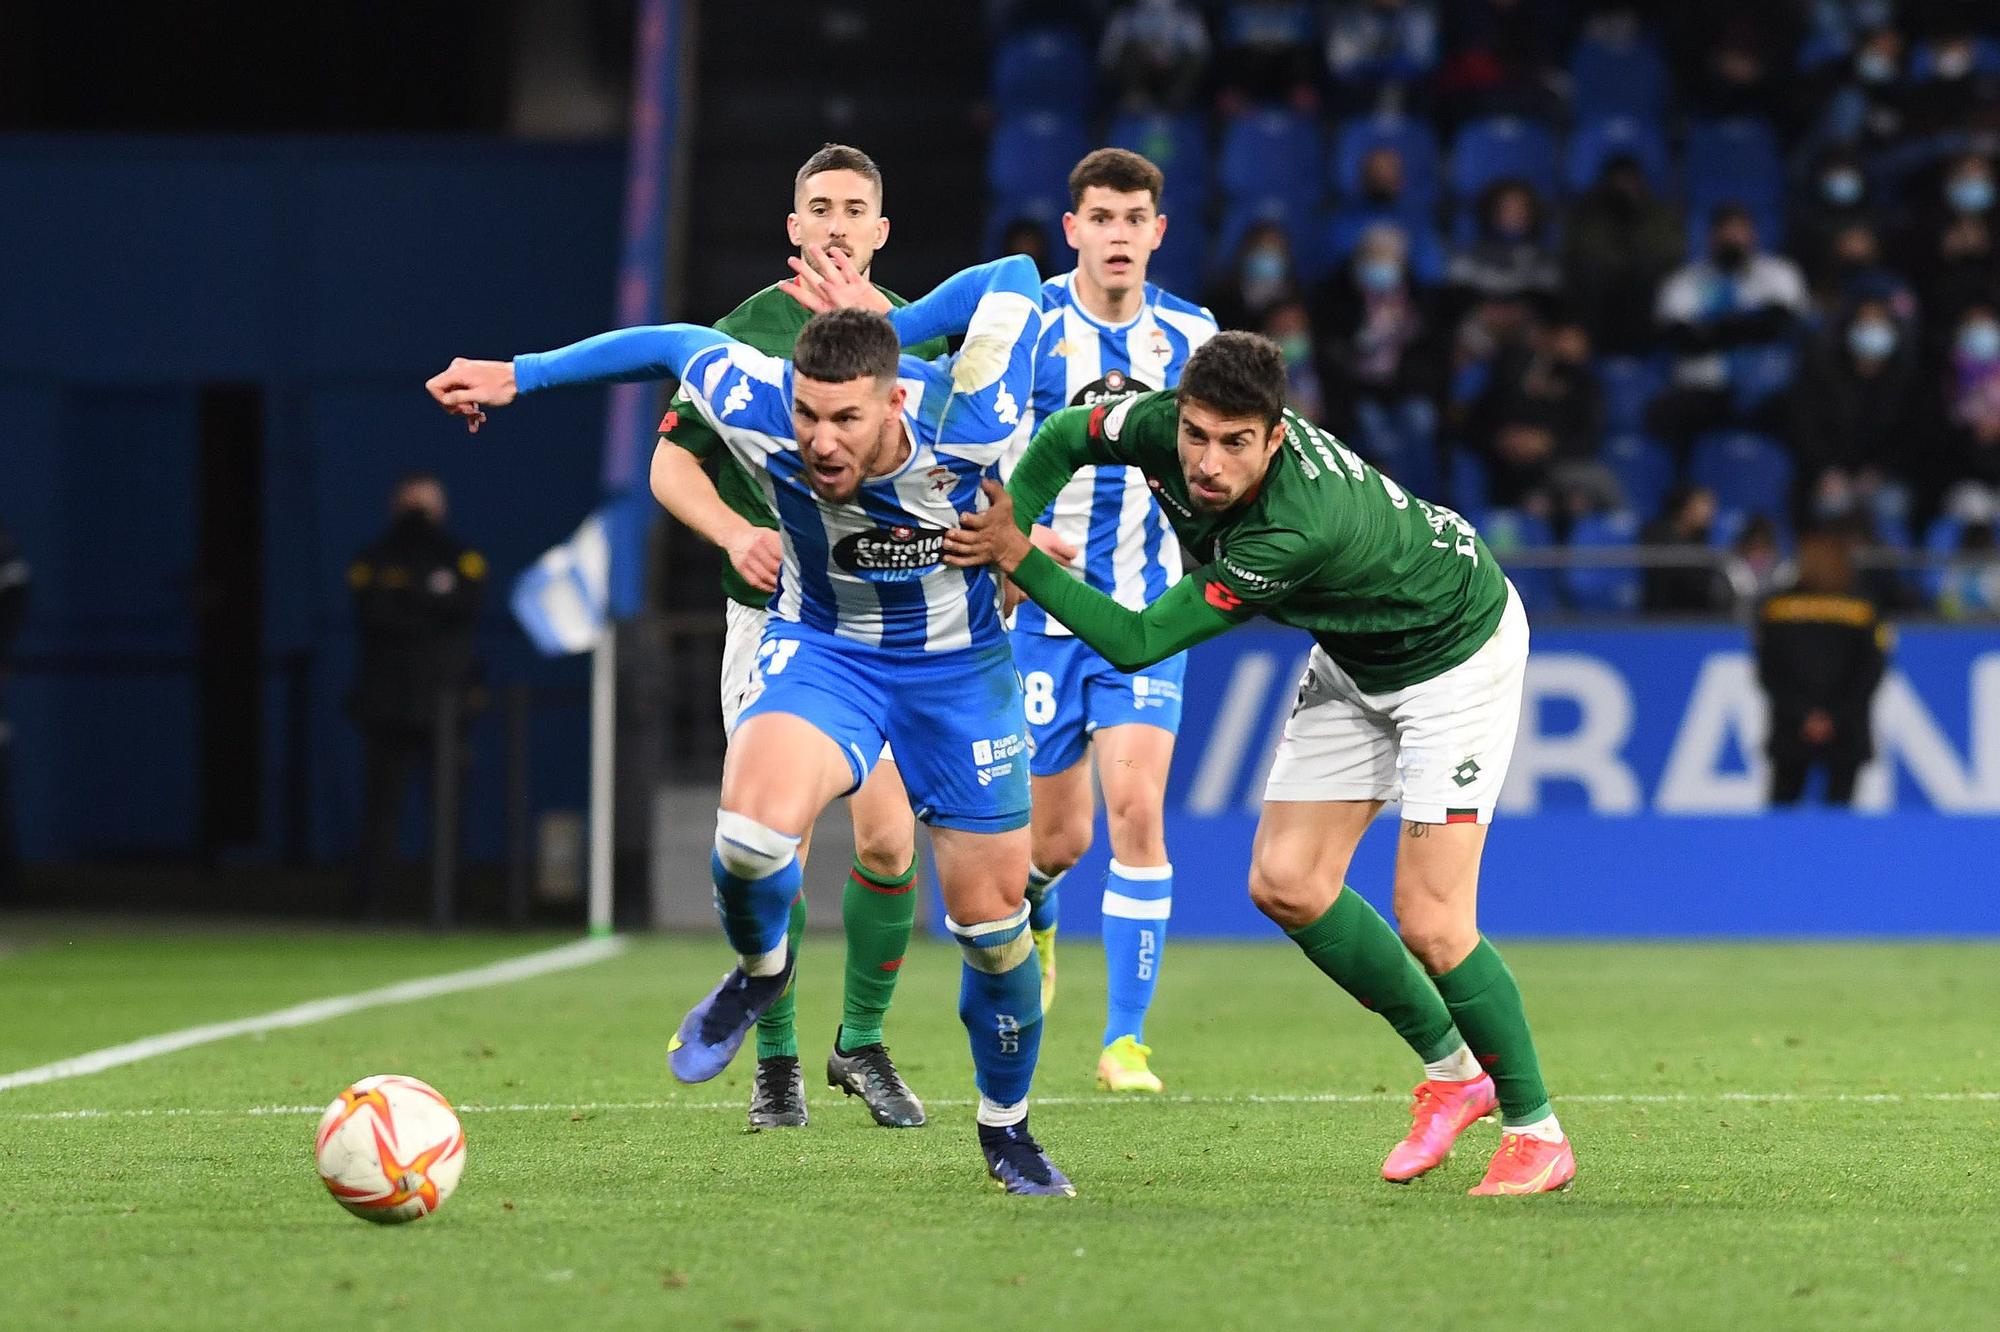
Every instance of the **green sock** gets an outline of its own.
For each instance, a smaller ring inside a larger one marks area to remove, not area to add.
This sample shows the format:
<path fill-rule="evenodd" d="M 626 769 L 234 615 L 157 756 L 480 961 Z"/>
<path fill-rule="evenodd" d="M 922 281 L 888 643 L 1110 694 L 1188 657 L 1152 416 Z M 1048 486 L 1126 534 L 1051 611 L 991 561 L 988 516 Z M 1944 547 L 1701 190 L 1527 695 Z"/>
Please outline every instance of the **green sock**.
<path fill-rule="evenodd" d="M 1389 924 L 1354 890 L 1344 887 L 1328 910 L 1314 923 L 1287 932 L 1317 967 L 1365 1007 L 1383 1017 L 1426 1063 L 1441 1059 L 1457 1049 L 1461 1039 L 1437 987 L 1430 982 Z"/>
<path fill-rule="evenodd" d="M 891 1001 L 914 923 L 918 862 L 914 857 L 908 869 L 892 879 L 879 878 L 855 860 L 844 890 L 842 915 L 846 938 L 846 960 L 842 1023 L 837 1039 L 841 1049 L 852 1050 L 883 1041 L 883 1021 Z"/>
<path fill-rule="evenodd" d="M 797 973 L 795 968 L 793 980 L 779 1000 L 757 1021 L 756 1034 L 758 1059 L 782 1056 L 796 1057 L 798 1052 L 795 1027 L 795 994 Z M 805 896 L 802 888 L 791 905 L 787 934 L 788 944 L 794 955 L 798 953 L 807 916 Z"/>
<path fill-rule="evenodd" d="M 1434 978 L 1435 985 L 1478 1060 L 1492 1076 L 1506 1126 L 1520 1126 L 1536 1122 L 1552 1113 L 1520 991 L 1513 975 L 1492 945 L 1482 937 L 1475 949 L 1457 967 Z"/>

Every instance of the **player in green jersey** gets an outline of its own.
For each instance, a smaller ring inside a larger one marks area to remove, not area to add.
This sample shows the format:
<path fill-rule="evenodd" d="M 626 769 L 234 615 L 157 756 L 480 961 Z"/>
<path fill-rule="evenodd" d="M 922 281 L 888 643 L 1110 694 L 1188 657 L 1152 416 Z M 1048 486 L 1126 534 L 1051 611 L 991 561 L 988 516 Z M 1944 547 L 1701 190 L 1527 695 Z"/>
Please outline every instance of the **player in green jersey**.
<path fill-rule="evenodd" d="M 946 546 L 954 563 L 996 563 L 1033 599 L 1121 670 L 1132 671 L 1210 638 L 1258 614 L 1311 633 L 1316 644 L 1271 771 L 1252 858 L 1250 895 L 1327 976 L 1393 1025 L 1425 1064 L 1409 1134 L 1384 1161 L 1384 1177 L 1406 1183 L 1442 1163 L 1460 1132 L 1499 1108 L 1502 1139 L 1475 1194 L 1539 1193 L 1566 1187 L 1575 1172 L 1574 1154 L 1551 1108 L 1517 983 L 1475 921 L 1479 861 L 1515 739 L 1529 635 L 1520 601 L 1471 525 L 1454 512 L 1410 495 L 1317 427 L 1284 408 L 1285 364 L 1275 343 L 1248 333 L 1222 333 L 1190 358 L 1178 389 L 1050 416 L 985 514 L 966 515 Z M 1065 574 L 1024 532 L 1076 469 L 1090 463 L 1139 467 L 1186 548 L 1205 563 L 1142 610 L 1132 610 Z M 1400 795 L 1402 827 L 1393 893 L 1402 938 L 1343 880 L 1357 844 L 1375 814 Z"/>
<path fill-rule="evenodd" d="M 924 1107 L 900 1076 L 884 1045 L 882 1027 L 913 926 L 917 872 L 914 817 L 894 763 L 884 761 L 849 800 L 856 850 L 844 890 L 842 914 L 847 946 L 843 1014 L 828 1061 L 828 1084 L 862 1098 L 877 1122 L 889 1128 L 923 1125 Z M 745 699 L 782 557 L 776 519 L 761 488 L 679 393 L 662 423 L 650 474 L 653 493 L 672 515 L 729 555 L 722 575 L 727 621 L 721 688 L 725 727 L 732 729 Z M 879 168 L 863 151 L 830 143 L 812 155 L 797 173 L 787 235 L 803 256 L 811 246 L 843 255 L 864 275 L 889 234 Z M 790 992 L 757 1022 L 758 1061 L 748 1119 L 753 1129 L 805 1125 L 807 1113 Z M 775 283 L 747 299 L 713 327 L 760 351 L 788 358 L 811 312 Z M 796 954 L 806 915 L 803 893 L 791 908 L 790 945 Z M 947 346 L 940 340 L 905 350 L 926 360 L 944 353 Z M 703 463 L 714 458 L 718 477 L 711 483 Z M 877 287 L 894 306 L 906 301 Z"/>

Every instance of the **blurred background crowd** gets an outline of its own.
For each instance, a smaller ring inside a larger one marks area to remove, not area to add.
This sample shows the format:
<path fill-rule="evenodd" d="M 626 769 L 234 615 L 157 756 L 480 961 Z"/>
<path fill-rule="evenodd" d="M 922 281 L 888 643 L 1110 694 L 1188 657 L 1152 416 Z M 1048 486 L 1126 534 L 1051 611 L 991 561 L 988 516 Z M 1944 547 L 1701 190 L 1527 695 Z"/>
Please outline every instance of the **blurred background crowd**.
<path fill-rule="evenodd" d="M 1670 6 L 1530 0 L 1134 0 L 1130 3 L 994 2 L 987 248 L 1032 253 L 1050 274 L 1070 265 L 1060 226 L 1068 167 L 1103 142 L 1140 150 L 1164 168 L 1169 229 L 1151 278 L 1280 343 L 1291 366 L 1293 403 L 1417 493 L 1451 502 L 1480 524 L 1535 610 L 1704 612 L 1744 605 L 1789 578 L 1798 533 L 1831 528 L 1843 534 L 1885 609 L 1972 619 L 2000 615 L 1994 522 L 2000 506 L 2000 6 L 1957 0 L 1686 0 Z M 1687 551 L 1643 559 L 1618 547 Z"/>

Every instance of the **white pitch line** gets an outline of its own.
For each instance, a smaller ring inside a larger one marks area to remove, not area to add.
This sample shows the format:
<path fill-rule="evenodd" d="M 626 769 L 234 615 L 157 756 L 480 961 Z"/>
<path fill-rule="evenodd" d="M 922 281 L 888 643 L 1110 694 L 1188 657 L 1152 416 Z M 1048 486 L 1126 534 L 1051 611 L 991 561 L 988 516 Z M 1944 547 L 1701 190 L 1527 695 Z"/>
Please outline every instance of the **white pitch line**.
<path fill-rule="evenodd" d="M 0 1092 L 95 1073 L 228 1038 L 304 1026 L 380 1006 L 418 1001 L 452 993 L 510 983 L 592 964 L 617 955 L 626 947 L 625 940 L 617 937 L 582 941 L 466 970 L 410 980 L 352 994 L 312 1001 L 258 1016 L 177 1030 L 0 1076 Z"/>
<path fill-rule="evenodd" d="M 1801 1103 L 1893 1105 L 1916 1103 L 2000 1103 L 2000 1091 L 1913 1093 L 1809 1093 L 1763 1092 L 1588 1094 L 1559 1097 L 1559 1104 L 1650 1105 Z M 1031 1098 L 1034 1107 L 1117 1108 L 1160 1106 L 1231 1106 L 1404 1103 L 1408 1096 L 1388 1093 L 1256 1094 L 1151 1097 L 1065 1096 Z M 40 1112 L 0 1112 L 0 1121 L 54 1121 L 147 1118 L 245 1118 L 319 1115 L 325 1108 L 319 1105 L 270 1105 L 239 1108 L 171 1108 L 83 1109 Z M 690 1111 L 741 1111 L 746 1103 L 741 1099 L 725 1101 L 659 1100 L 616 1102 L 462 1104 L 455 1108 L 462 1114 L 513 1114 Z M 933 1109 L 963 1109 L 978 1104 L 974 1099 L 930 1099 L 925 1104 Z M 842 1097 L 809 1097 L 809 1105 L 831 1107 L 843 1104 Z"/>

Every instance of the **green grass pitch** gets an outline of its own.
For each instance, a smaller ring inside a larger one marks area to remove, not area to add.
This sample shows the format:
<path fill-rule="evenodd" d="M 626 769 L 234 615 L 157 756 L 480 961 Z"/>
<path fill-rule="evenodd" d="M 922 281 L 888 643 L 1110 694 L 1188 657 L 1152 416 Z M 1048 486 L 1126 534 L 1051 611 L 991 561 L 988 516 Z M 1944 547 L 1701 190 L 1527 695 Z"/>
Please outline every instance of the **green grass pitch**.
<path fill-rule="evenodd" d="M 984 1178 L 970 1128 L 970 1063 L 956 1014 L 957 955 L 936 943 L 913 949 L 888 1026 L 893 1051 L 933 1114 L 922 1131 L 884 1131 L 811 1079 L 811 1127 L 752 1136 L 742 1121 L 750 1056 L 710 1085 L 682 1089 L 664 1073 L 665 1036 L 727 962 L 718 940 L 638 940 L 623 956 L 575 971 L 213 1044 L 84 1077 L 0 1092 L 0 1328 L 1263 1328 L 1933 1328 L 1986 1326 L 1999 1304 L 2000 948 L 1988 946 L 1744 946 L 1508 945 L 1582 1169 L 1570 1194 L 1534 1199 L 1467 1199 L 1497 1132 L 1480 1124 L 1446 1168 L 1407 1188 L 1380 1181 L 1379 1160 L 1404 1129 L 1415 1068 L 1384 1023 L 1359 1010 L 1287 946 L 1173 945 L 1149 1031 L 1169 1098 L 1112 1101 L 1091 1089 L 1103 977 L 1094 939 L 1065 938 L 1061 993 L 1043 1045 L 1035 1128 L 1080 1188 L 1076 1200 L 1009 1200 Z M 0 955 L 0 1074 L 148 1035 L 494 960 L 555 940 L 272 934 L 18 933 Z M 350 1219 L 324 1194 L 310 1166 L 313 1116 L 349 1080 L 389 1070 L 427 1078 L 463 1108 L 470 1162 L 460 1189 L 438 1215 L 401 1228 Z M 809 939 L 799 1003 L 809 1077 L 836 1022 L 839 943 Z"/>

